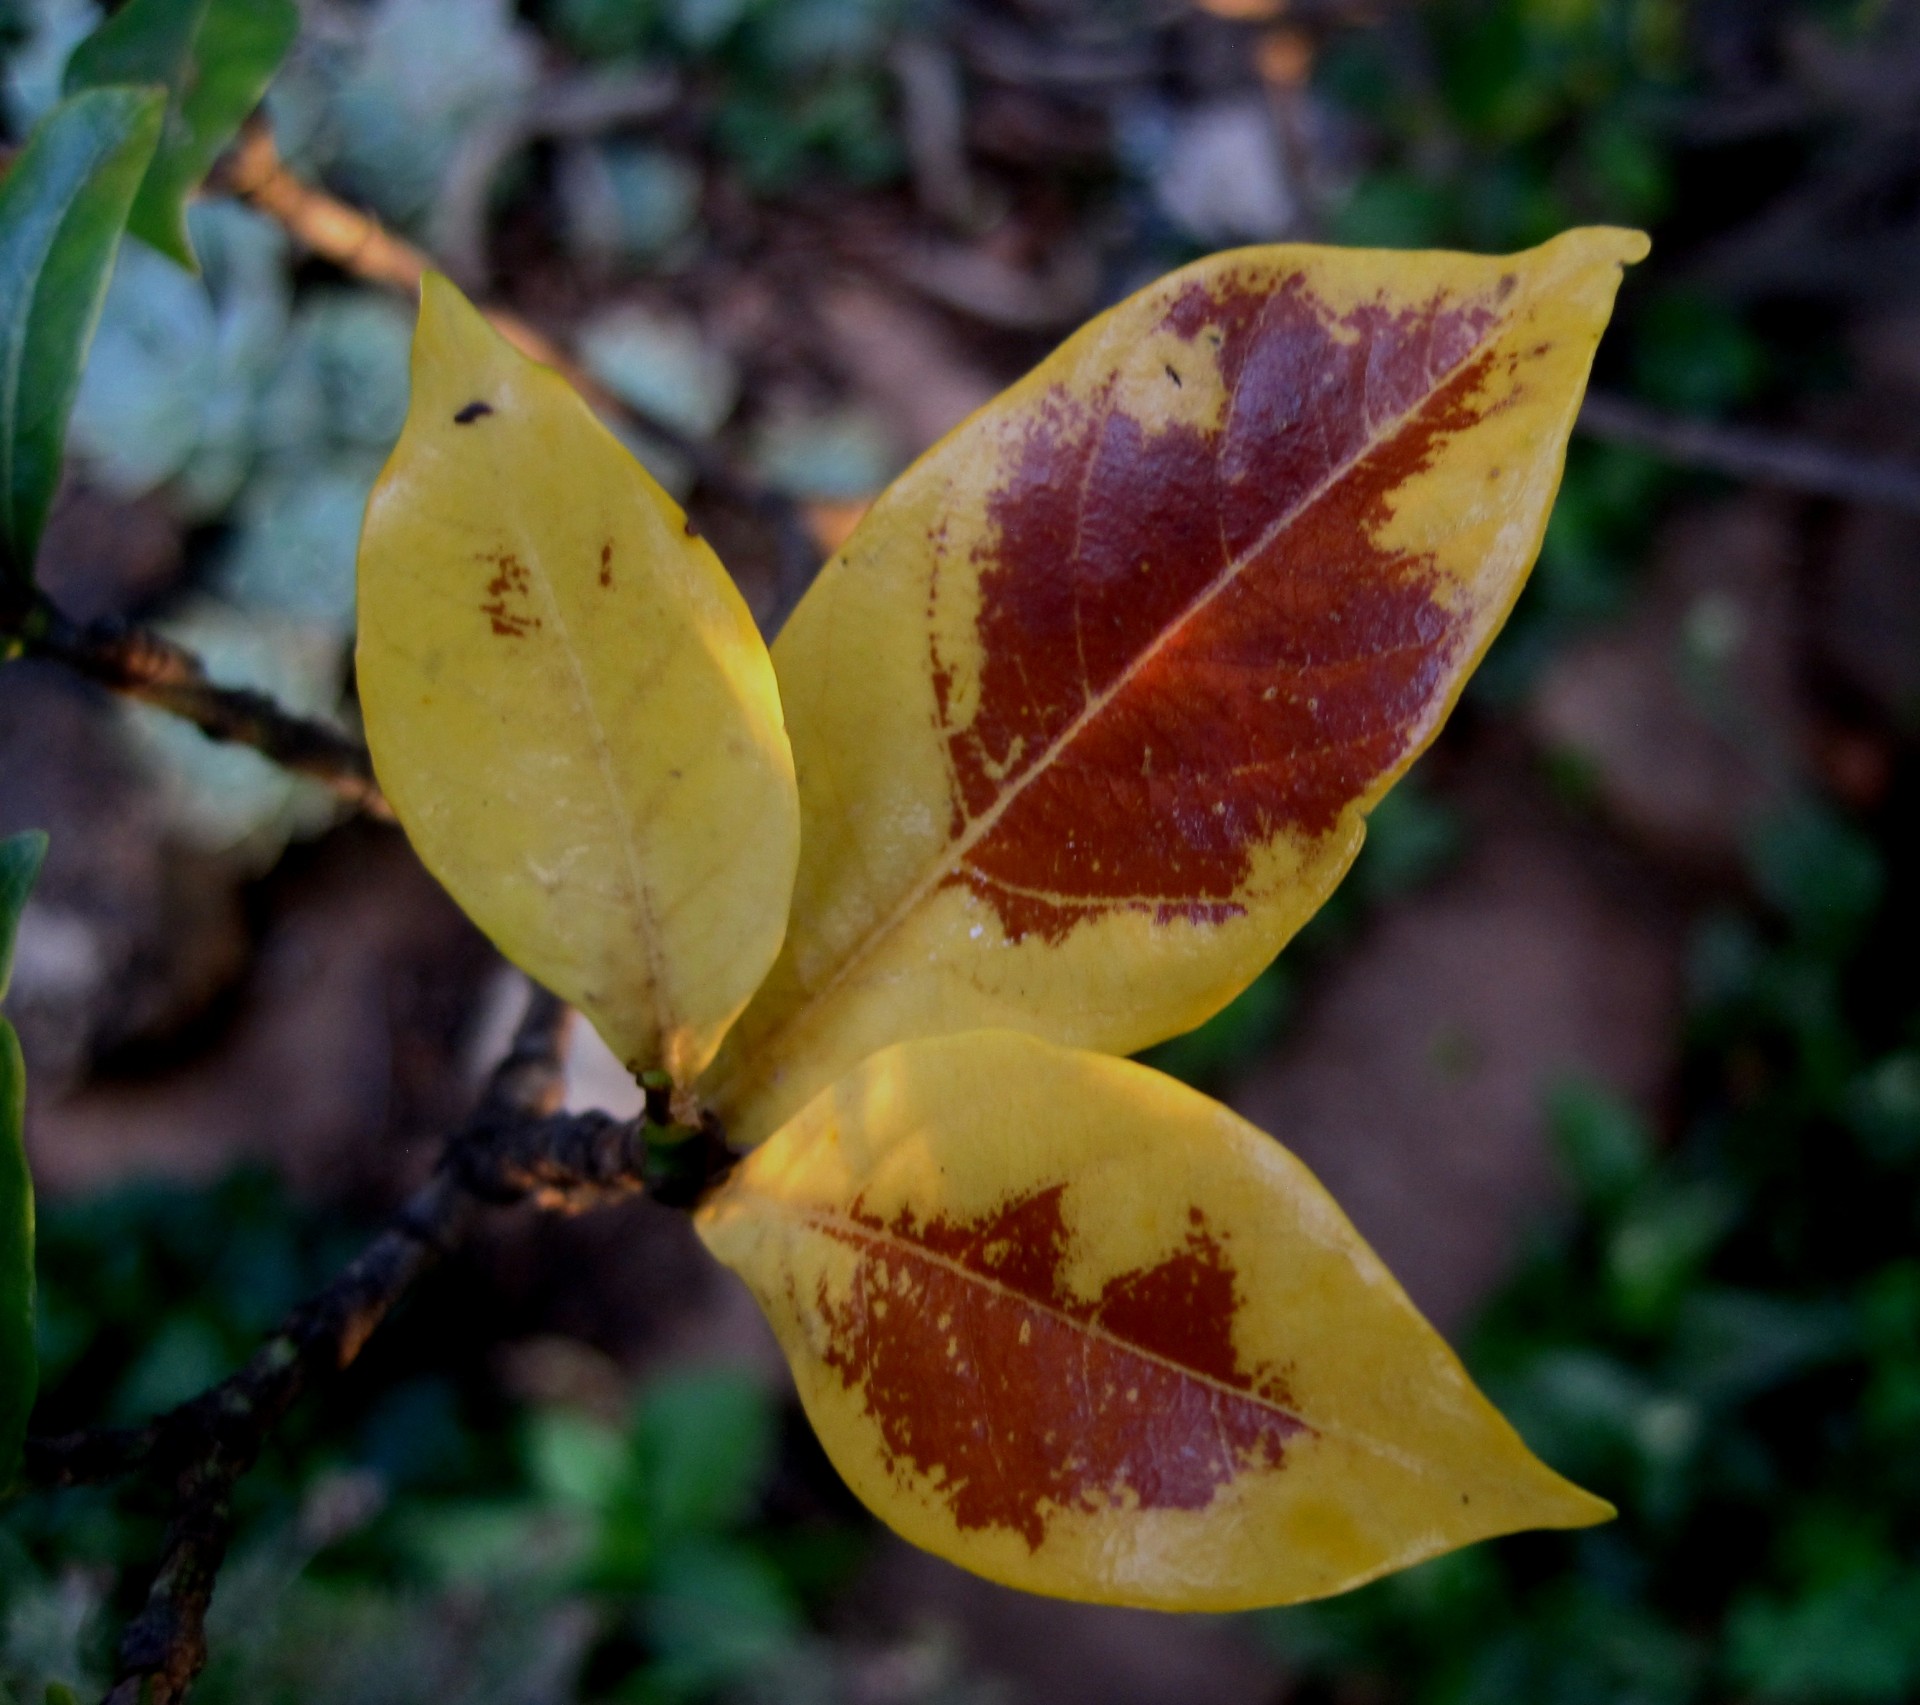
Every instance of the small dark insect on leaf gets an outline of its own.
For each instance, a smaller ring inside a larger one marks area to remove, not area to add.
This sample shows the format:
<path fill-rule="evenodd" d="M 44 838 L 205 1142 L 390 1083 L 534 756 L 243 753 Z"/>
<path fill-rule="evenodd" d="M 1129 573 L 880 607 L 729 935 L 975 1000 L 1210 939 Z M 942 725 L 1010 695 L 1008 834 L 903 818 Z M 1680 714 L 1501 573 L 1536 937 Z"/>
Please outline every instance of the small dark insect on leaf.
<path fill-rule="evenodd" d="M 1183 388 L 1183 382 L 1178 373 L 1171 363 L 1165 363 L 1165 370 L 1168 376 L 1178 388 Z"/>
<path fill-rule="evenodd" d="M 483 417 L 491 415 L 495 412 L 492 406 L 483 400 L 475 400 L 461 408 L 453 417 L 456 424 L 465 425 L 472 424 Z"/>

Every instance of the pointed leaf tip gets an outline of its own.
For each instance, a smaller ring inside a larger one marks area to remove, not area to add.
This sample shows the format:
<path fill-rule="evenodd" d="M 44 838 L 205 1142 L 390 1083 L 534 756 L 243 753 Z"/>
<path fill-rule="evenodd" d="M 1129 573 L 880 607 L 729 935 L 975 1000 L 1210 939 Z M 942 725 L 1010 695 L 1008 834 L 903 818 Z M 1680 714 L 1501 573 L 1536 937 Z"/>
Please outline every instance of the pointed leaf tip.
<path fill-rule="evenodd" d="M 165 99 L 160 90 L 111 87 L 66 98 L 38 125 L 0 183 L 0 275 L 8 286 L 0 301 L 0 587 L 16 596 L 32 583 L 35 558 L 60 472 L 68 421 L 129 209 L 159 134 Z"/>
<path fill-rule="evenodd" d="M 377 775 L 418 852 L 466 911 L 528 974 L 586 1012 L 624 1062 L 691 1082 L 779 949 L 797 855 L 797 796 L 771 663 L 742 598 L 686 517 L 556 374 L 517 353 L 446 279 L 424 280 L 407 425 L 370 502 L 360 553 L 359 683 Z"/>
<path fill-rule="evenodd" d="M 128 217 L 128 230 L 189 269 L 199 270 L 186 221 L 186 205 L 219 154 L 260 99 L 298 34 L 299 12 L 293 0 L 130 0 L 81 42 L 67 62 L 66 91 L 134 84 L 162 86 L 166 92 L 167 118 Z"/>
<path fill-rule="evenodd" d="M 985 1576 L 1040 1594 L 1167 1609 L 1230 1610 L 1321 1597 L 1480 1538 L 1530 1527 L 1585 1526 L 1612 1513 L 1531 1455 L 1300 1162 L 1221 1106 L 1143 1067 L 996 1031 L 897 1046 L 865 1062 L 749 1157 L 697 1218 L 700 1235 L 754 1290 L 786 1352 L 808 1412 L 834 1464 L 872 1510 L 910 1540 Z"/>

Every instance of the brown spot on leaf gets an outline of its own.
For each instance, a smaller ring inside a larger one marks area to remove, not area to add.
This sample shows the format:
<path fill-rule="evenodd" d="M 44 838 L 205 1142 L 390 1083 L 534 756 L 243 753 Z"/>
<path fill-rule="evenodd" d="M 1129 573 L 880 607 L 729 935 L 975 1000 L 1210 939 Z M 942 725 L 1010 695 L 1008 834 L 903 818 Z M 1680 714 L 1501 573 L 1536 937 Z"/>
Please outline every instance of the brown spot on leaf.
<path fill-rule="evenodd" d="M 492 415 L 495 411 L 491 405 L 483 400 L 474 400 L 461 408 L 453 417 L 455 423 L 463 426 L 472 424 L 484 417 Z"/>
<path fill-rule="evenodd" d="M 1080 1296 L 1064 1279 L 1070 1239 L 1062 1210 L 1063 1184 L 1020 1195 L 977 1221 L 917 1220 L 904 1209 L 889 1225 L 855 1201 L 849 1219 L 823 1228 L 860 1252 L 851 1287 L 837 1304 L 823 1285 L 817 1299 L 831 1334 L 824 1358 L 850 1389 L 861 1392 L 894 1472 L 907 1466 L 939 1487 L 961 1529 L 1010 1528 L 1037 1550 L 1052 1512 L 1127 1504 L 1146 1509 L 1201 1510 L 1238 1473 L 1282 1465 L 1286 1440 L 1306 1430 L 1276 1372 L 1244 1368 L 1232 1339 L 1238 1292 L 1224 1246 L 1195 1209 L 1183 1245 L 1163 1261 L 1107 1281 L 1096 1298 Z"/>
<path fill-rule="evenodd" d="M 479 554 L 478 560 L 496 570 L 486 584 L 486 600 L 479 605 L 480 612 L 489 618 L 494 634 L 504 637 L 523 638 L 542 627 L 542 620 L 531 611 L 531 587 L 529 571 L 516 555 L 509 551 Z"/>
<path fill-rule="evenodd" d="M 613 544 L 610 540 L 602 544 L 600 554 L 598 580 L 602 588 L 609 589 L 613 588 L 613 573 L 612 568 Z"/>
<path fill-rule="evenodd" d="M 952 721 L 954 670 L 932 643 L 936 710 L 950 756 L 955 833 L 995 808 L 1001 813 L 952 878 L 993 906 L 1010 938 L 1062 939 L 1087 916 L 1124 907 L 1200 924 L 1234 916 L 1253 850 L 1287 829 L 1317 837 L 1421 736 L 1445 699 L 1467 617 L 1440 604 L 1432 561 L 1378 543 L 1399 488 L 1484 413 L 1491 303 L 1363 304 L 1336 317 L 1297 276 L 1275 289 L 1234 279 L 1188 286 L 1167 309 L 1165 329 L 1214 349 L 1229 401 L 1217 427 L 1137 419 L 1121 410 L 1111 385 L 1087 401 L 1056 390 L 1037 410 L 988 509 L 993 538 L 979 549 L 978 708 L 965 726 Z"/>

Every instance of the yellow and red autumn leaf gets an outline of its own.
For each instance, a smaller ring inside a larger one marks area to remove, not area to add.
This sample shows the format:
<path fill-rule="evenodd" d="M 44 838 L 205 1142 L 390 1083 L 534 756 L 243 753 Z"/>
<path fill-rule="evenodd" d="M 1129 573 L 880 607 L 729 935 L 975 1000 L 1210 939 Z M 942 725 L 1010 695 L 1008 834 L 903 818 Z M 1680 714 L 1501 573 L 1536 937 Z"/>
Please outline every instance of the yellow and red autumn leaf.
<path fill-rule="evenodd" d="M 629 1064 L 698 1075 L 769 963 L 774 969 L 698 1088 L 758 1150 L 704 1205 L 699 1229 L 767 1308 L 826 1449 L 861 1497 L 909 1538 L 986 1575 L 1043 1593 L 1168 1608 L 1223 1609 L 1321 1596 L 1485 1535 L 1606 1515 L 1526 1451 L 1303 1167 L 1229 1112 L 1158 1075 L 1109 1057 L 1187 1028 L 1229 1000 L 1318 905 L 1357 852 L 1367 812 L 1433 735 L 1511 605 L 1537 550 L 1582 386 L 1634 234 L 1587 230 L 1508 259 L 1278 248 L 1214 257 L 1124 302 L 929 455 L 877 502 L 796 614 L 771 663 L 713 556 L 557 377 L 515 356 L 443 280 L 428 283 L 408 428 L 371 506 L 362 562 L 361 686 L 378 773 L 420 852 L 506 952 L 591 1015 Z M 801 829 L 794 911 L 776 962 Z"/>
<path fill-rule="evenodd" d="M 888 1049 L 822 1095 L 739 1167 L 696 1221 L 709 1248 L 752 1286 L 785 1349 L 808 1413 L 836 1466 L 867 1505 L 909 1539 L 978 1572 L 1026 1590 L 1105 1602 L 1217 1611 L 1323 1596 L 1475 1539 L 1525 1527 L 1585 1525 L 1610 1511 L 1534 1459 L 1303 1166 L 1224 1107 L 1144 1067 L 1003 1032 L 978 1032 Z"/>
<path fill-rule="evenodd" d="M 1511 258 L 1277 247 L 1220 255 L 1171 275 L 1103 316 L 927 455 L 880 498 L 801 605 L 773 650 L 799 775 L 803 833 L 794 909 L 781 959 L 731 1035 L 704 1088 L 739 1138 L 755 1142 L 869 1053 L 897 1040 L 1002 1025 L 1105 1051 L 1130 1052 L 1198 1024 L 1239 991 L 1320 904 L 1359 849 L 1365 814 L 1432 737 L 1509 609 L 1536 554 L 1590 362 L 1624 264 L 1645 251 L 1637 233 L 1586 229 Z"/>

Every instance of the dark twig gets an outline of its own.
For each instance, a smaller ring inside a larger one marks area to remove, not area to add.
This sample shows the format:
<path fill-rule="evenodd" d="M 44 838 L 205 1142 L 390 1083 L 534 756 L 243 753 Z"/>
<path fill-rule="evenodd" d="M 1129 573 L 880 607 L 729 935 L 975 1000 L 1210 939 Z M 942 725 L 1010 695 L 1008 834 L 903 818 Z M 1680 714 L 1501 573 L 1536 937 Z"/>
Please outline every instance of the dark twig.
<path fill-rule="evenodd" d="M 550 1114 L 559 1095 L 564 1009 L 543 993 L 535 994 L 511 1049 L 467 1126 L 450 1141 L 441 1166 L 377 1237 L 329 1286 L 295 1311 L 236 1375 L 155 1422 L 151 1455 L 173 1474 L 176 1504 L 147 1601 L 122 1634 L 117 1677 L 107 1705 L 169 1705 L 183 1698 L 206 1662 L 205 1618 L 232 1533 L 232 1493 L 253 1466 L 271 1432 L 315 1377 L 346 1367 L 413 1282 L 461 1238 L 475 1209 L 451 1160 L 517 1114 L 528 1119 Z"/>
<path fill-rule="evenodd" d="M 1668 460 L 1735 479 L 1778 486 L 1807 494 L 1920 514 L 1920 469 L 1902 461 L 1868 456 L 1757 430 L 1669 415 L 1616 395 L 1589 393 L 1579 417 L 1579 429 L 1588 436 L 1649 451 Z"/>
<path fill-rule="evenodd" d="M 42 597 L 11 616 L 0 612 L 0 640 L 11 641 L 23 655 L 54 661 L 119 694 L 156 707 L 192 723 L 211 739 L 251 747 L 285 768 L 323 784 L 347 802 L 380 818 L 392 815 L 375 782 L 366 747 L 329 724 L 290 713 L 266 695 L 252 690 L 220 686 L 208 680 L 200 660 L 191 652 L 154 633 L 114 621 L 77 625 Z"/>
<path fill-rule="evenodd" d="M 526 1202 L 570 1210 L 638 1193 L 657 1175 L 672 1186 L 659 1192 L 665 1200 L 688 1204 L 725 1171 L 730 1158 L 714 1126 L 691 1131 L 657 1127 L 647 1116 L 625 1123 L 600 1113 L 559 1113 L 567 1008 L 536 990 L 510 1051 L 468 1121 L 447 1140 L 435 1172 L 356 1259 L 323 1290 L 294 1311 L 236 1375 L 145 1426 L 28 1441 L 24 1467 L 27 1482 L 46 1489 L 112 1480 L 143 1469 L 170 1477 L 175 1505 L 146 1604 L 124 1630 L 110 1705 L 170 1705 L 183 1698 L 206 1661 L 205 1620 L 218 1572 L 232 1537 L 232 1496 L 282 1418 L 316 1381 L 346 1367 L 414 1282 L 464 1237 L 483 1206 Z M 661 1142 L 666 1164 L 655 1162 L 648 1138 Z"/>
<path fill-rule="evenodd" d="M 253 1467 L 269 1435 L 315 1377 L 347 1366 L 405 1290 L 459 1238 L 471 1207 L 456 1185 L 442 1174 L 414 1195 L 387 1228 L 325 1291 L 295 1312 L 235 1376 L 157 1422 L 152 1458 L 172 1471 L 175 1508 L 163 1541 L 162 1557 L 144 1606 L 123 1632 L 111 1705 L 170 1705 L 184 1696 L 206 1662 L 205 1618 L 232 1533 L 232 1495 L 238 1483 Z"/>

